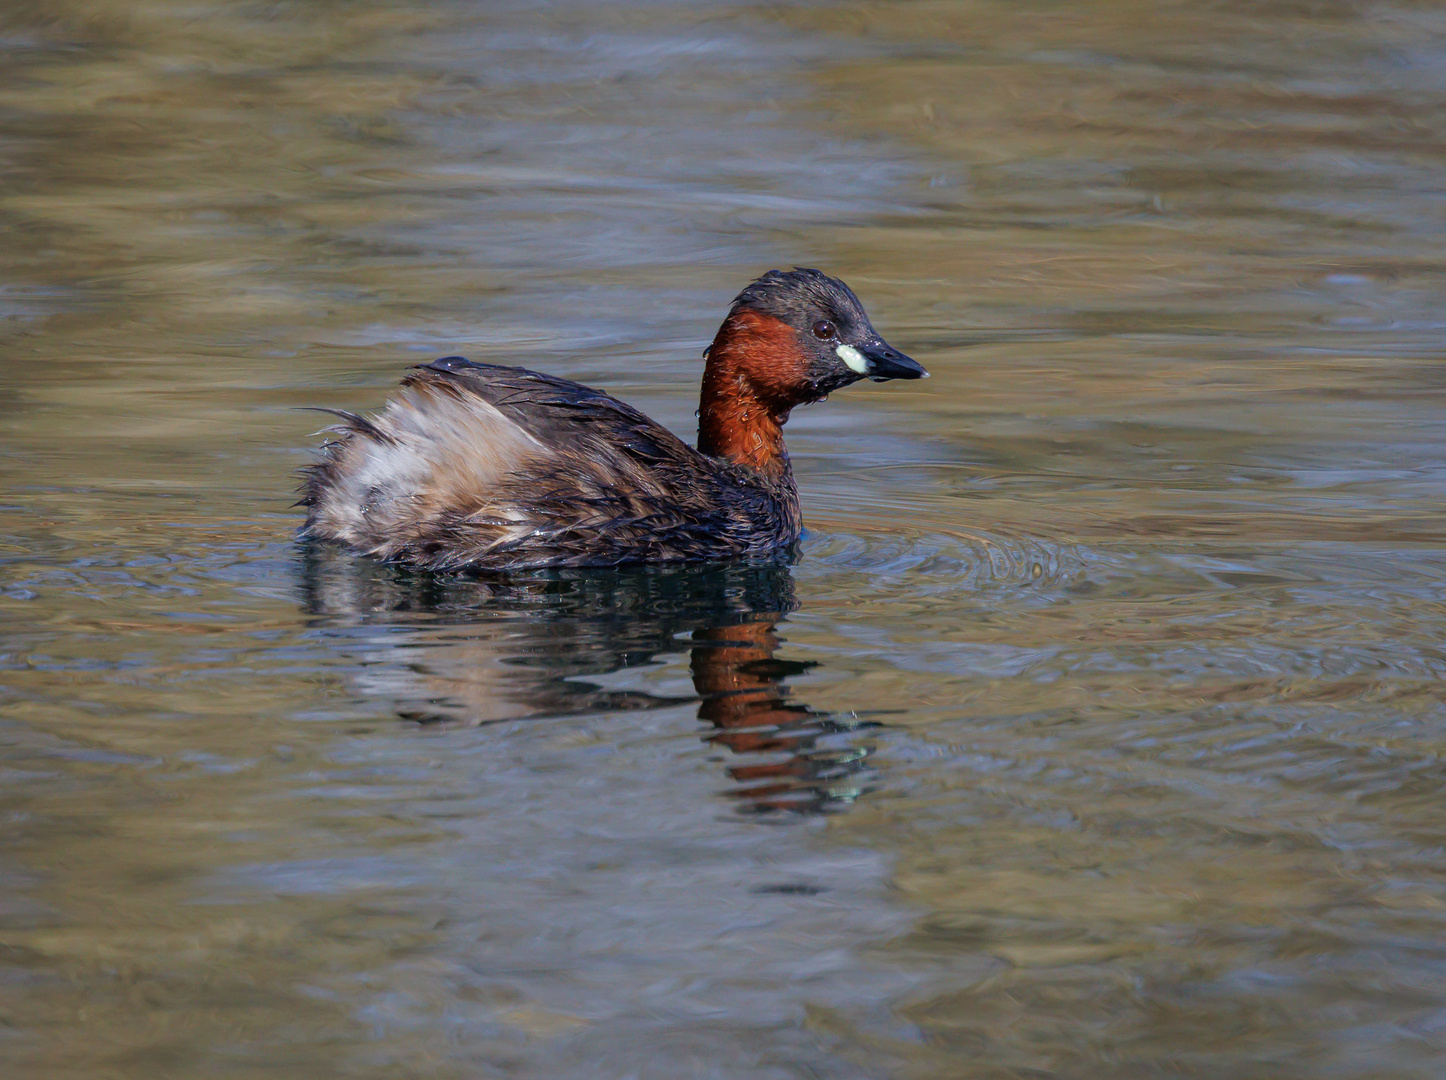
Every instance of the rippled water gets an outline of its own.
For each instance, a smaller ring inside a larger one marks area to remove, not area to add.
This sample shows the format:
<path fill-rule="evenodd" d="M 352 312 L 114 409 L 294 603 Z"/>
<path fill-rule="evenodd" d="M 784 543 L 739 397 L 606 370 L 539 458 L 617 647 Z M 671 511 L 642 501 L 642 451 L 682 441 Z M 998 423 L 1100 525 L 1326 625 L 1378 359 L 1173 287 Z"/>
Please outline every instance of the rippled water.
<path fill-rule="evenodd" d="M 1446 16 L 1438 5 L 1397 3 L 621 3 L 35 1 L 0 10 L 0 1053 L 7 1077 L 857 1077 L 1440 1077 L 1446 1039 L 1446 644 L 1446 367 Z M 297 406 L 376 407 L 407 364 L 449 353 L 524 363 L 604 386 L 690 435 L 701 353 L 735 290 L 764 268 L 820 265 L 853 283 L 887 337 L 932 368 L 928 384 L 856 387 L 796 416 L 789 430 L 809 531 L 796 565 L 544 574 L 495 583 L 408 574 L 295 543 L 290 491 L 318 421 Z"/>

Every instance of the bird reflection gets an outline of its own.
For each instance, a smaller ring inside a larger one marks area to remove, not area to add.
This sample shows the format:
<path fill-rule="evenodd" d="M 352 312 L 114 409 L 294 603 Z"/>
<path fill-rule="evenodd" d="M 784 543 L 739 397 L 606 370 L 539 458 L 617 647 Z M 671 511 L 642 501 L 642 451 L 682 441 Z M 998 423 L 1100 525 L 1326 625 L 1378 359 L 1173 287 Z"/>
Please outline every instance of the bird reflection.
<path fill-rule="evenodd" d="M 821 713 L 791 699 L 787 681 L 816 665 L 775 657 L 781 641 L 776 627 L 797 606 L 788 566 L 751 564 L 554 571 L 490 580 L 384 566 L 315 545 L 303 545 L 300 586 L 306 610 L 342 651 L 352 656 L 347 682 L 366 699 L 383 699 L 402 719 L 423 724 L 479 725 L 511 720 L 696 705 L 698 718 L 708 726 L 704 740 L 728 753 L 729 799 L 746 812 L 822 813 L 844 808 L 871 787 L 870 747 L 862 736 L 878 724 L 850 714 Z M 695 697 L 606 688 L 598 678 L 688 651 Z"/>
<path fill-rule="evenodd" d="M 855 716 L 837 717 L 815 713 L 809 706 L 788 701 L 785 679 L 809 670 L 814 664 L 775 659 L 774 654 L 780 643 L 775 627 L 781 616 L 765 616 L 732 626 L 701 628 L 693 631 L 690 663 L 694 686 L 700 697 L 698 717 L 716 729 L 705 738 L 738 754 L 751 756 L 749 763 L 730 766 L 728 773 L 741 785 L 729 794 L 756 809 L 824 810 L 857 797 L 870 748 L 856 743 L 828 747 L 825 737 L 850 732 L 864 725 Z"/>

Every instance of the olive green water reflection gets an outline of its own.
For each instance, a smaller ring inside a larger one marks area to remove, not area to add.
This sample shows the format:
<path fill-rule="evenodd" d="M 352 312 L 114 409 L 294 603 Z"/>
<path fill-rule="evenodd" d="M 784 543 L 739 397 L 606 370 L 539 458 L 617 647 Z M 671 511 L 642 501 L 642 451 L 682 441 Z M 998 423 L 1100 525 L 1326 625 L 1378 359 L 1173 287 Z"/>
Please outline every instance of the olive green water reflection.
<path fill-rule="evenodd" d="M 0 9 L 0 824 L 0 1059 L 5 1077 L 1022 1077 L 1439 1077 L 1446 1039 L 1445 556 L 1442 521 L 1446 319 L 1446 15 L 1428 4 L 818 3 L 813 5 L 38 2 Z M 764 268 L 821 265 L 855 285 L 884 333 L 935 373 L 921 386 L 854 387 L 789 425 L 810 531 L 795 567 L 626 572 L 497 583 L 420 578 L 295 545 L 288 492 L 316 422 L 294 406 L 375 407 L 407 363 L 451 353 L 526 363 L 604 386 L 689 433 L 703 348 L 735 289 Z"/>

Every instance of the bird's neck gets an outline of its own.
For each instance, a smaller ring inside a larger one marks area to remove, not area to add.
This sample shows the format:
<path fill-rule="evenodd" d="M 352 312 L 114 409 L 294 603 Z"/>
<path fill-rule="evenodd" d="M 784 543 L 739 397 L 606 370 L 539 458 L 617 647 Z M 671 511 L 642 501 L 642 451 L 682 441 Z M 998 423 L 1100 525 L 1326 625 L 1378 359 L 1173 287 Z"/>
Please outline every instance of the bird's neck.
<path fill-rule="evenodd" d="M 772 481 L 781 482 L 792 475 L 781 432 L 792 407 L 800 402 L 797 390 L 803 365 L 794 329 L 774 317 L 746 309 L 729 314 L 709 350 L 700 394 L 698 450 L 753 469 Z"/>

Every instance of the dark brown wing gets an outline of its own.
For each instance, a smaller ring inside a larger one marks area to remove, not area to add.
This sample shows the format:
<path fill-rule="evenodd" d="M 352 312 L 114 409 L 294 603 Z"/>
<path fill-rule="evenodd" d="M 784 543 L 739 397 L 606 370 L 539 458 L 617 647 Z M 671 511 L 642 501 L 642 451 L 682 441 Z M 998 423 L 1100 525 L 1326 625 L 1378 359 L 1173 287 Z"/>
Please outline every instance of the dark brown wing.
<path fill-rule="evenodd" d="M 630 406 L 590 387 L 526 369 L 480 364 L 453 357 L 414 369 L 384 413 L 371 420 L 351 417 L 302 486 L 310 535 L 341 540 L 369 554 L 435 568 L 594 565 L 724 557 L 769 552 L 796 540 L 799 520 L 791 482 L 774 489 L 749 472 L 704 456 Z"/>
<path fill-rule="evenodd" d="M 477 363 L 461 357 L 449 357 L 416 367 L 404 380 L 403 386 L 444 378 L 493 405 L 508 419 L 529 431 L 543 442 L 559 447 L 587 443 L 597 453 L 607 456 L 623 454 L 641 463 L 674 462 L 689 468 L 712 463 L 669 431 L 634 408 L 605 393 L 578 383 L 524 368 Z"/>

